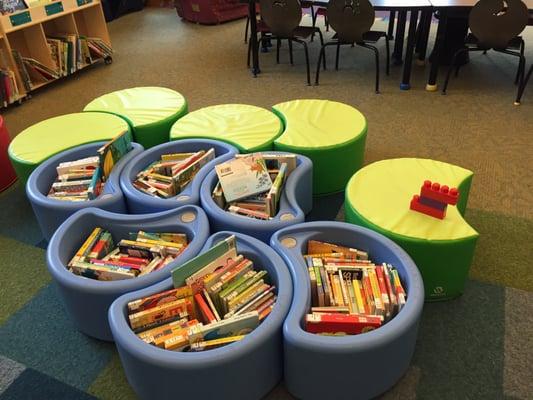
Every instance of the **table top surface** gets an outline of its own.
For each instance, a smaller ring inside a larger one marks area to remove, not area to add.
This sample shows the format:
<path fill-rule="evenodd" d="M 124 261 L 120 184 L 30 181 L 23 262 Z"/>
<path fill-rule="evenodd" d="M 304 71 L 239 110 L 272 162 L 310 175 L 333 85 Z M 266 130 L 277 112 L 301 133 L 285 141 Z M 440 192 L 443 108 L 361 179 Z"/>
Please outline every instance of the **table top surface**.
<path fill-rule="evenodd" d="M 430 0 L 433 7 L 439 8 L 450 7 L 473 7 L 479 0 Z M 533 10 L 533 0 L 522 0 L 523 3 L 525 3 L 529 10 Z"/>
<path fill-rule="evenodd" d="M 437 8 L 454 7 L 472 7 L 480 0 L 370 0 L 371 4 L 377 9 L 381 8 L 385 9 L 398 8 L 416 8 L 433 7 Z M 313 3 L 318 6 L 326 6 L 330 0 L 313 0 Z M 521 0 L 525 3 L 529 10 L 533 10 L 533 0 Z"/>

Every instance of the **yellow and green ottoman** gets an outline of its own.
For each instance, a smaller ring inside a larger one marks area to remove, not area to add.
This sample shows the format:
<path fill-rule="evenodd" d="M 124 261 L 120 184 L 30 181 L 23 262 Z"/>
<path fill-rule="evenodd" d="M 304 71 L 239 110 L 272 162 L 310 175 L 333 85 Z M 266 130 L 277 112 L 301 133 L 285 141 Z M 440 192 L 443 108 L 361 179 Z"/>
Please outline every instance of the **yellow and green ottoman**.
<path fill-rule="evenodd" d="M 134 141 L 140 144 L 146 149 L 168 141 L 171 125 L 187 113 L 187 102 L 181 94 L 171 89 L 160 87 L 137 87 L 117 91 L 100 96 L 92 101 L 85 107 L 84 111 L 96 111 L 112 113 L 126 120 L 131 125 Z"/>
<path fill-rule="evenodd" d="M 129 125 L 122 119 L 111 114 L 95 112 L 96 113 L 76 113 L 63 115 L 45 120 L 29 127 L 17 135 L 10 144 L 8 151 L 11 162 L 21 182 L 25 183 L 34 169 L 47 159 L 56 154 L 83 144 L 112 139 L 114 137 L 125 131 L 130 131 Z"/>
<path fill-rule="evenodd" d="M 274 143 L 275 150 L 297 153 L 309 157 L 313 162 L 313 194 L 326 194 L 342 191 L 350 178 L 363 164 L 367 127 L 366 118 L 356 109 L 343 103 L 331 101 L 303 99 L 285 102 L 273 106 L 274 112 L 283 120 L 285 128 L 283 134 L 276 139 Z"/>
<path fill-rule="evenodd" d="M 446 163 L 427 159 L 407 158 L 400 158 L 376 162 L 361 169 L 353 176 L 346 187 L 345 200 L 346 221 L 372 229 L 390 238 L 407 251 L 418 267 L 423 277 L 427 301 L 452 299 L 462 293 L 474 253 L 478 233 L 465 221 L 463 216 L 465 211 L 473 173 L 466 169 Z M 445 218 L 441 220 L 409 209 L 412 196 L 419 193 L 424 180 L 428 180 L 452 187 L 457 187 L 460 194 L 457 206 L 448 206 Z"/>
<path fill-rule="evenodd" d="M 273 140 L 281 134 L 283 126 L 279 118 L 270 111 L 256 106 L 241 104 L 224 104 L 202 108 L 190 113 L 179 120 L 173 125 L 170 134 L 170 140 L 197 138 L 205 138 L 223 141 L 233 145 L 238 148 L 240 152 L 246 153 L 272 150 Z"/>

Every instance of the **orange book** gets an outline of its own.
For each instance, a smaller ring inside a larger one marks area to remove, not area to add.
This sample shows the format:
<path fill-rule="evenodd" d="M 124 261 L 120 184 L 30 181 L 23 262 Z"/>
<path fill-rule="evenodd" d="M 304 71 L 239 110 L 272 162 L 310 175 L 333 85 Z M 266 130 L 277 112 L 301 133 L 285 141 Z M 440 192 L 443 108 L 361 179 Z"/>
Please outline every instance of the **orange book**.
<path fill-rule="evenodd" d="M 216 322 L 217 321 L 214 315 L 210 309 L 206 301 L 205 301 L 200 293 L 194 294 L 194 298 L 199 309 L 203 317 L 205 322 L 208 323 Z"/>

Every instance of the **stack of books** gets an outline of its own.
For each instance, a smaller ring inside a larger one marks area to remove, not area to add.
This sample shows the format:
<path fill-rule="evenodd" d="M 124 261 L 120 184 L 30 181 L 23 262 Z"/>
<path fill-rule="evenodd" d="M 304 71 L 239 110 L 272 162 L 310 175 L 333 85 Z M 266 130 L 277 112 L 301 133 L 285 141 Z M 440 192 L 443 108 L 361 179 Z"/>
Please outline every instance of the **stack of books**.
<path fill-rule="evenodd" d="M 132 185 L 144 193 L 152 196 L 166 199 L 178 195 L 187 186 L 202 167 L 215 158 L 215 150 L 211 147 L 208 151 L 203 150 L 192 153 L 183 153 L 163 154 L 160 159 L 151 164 L 146 168 L 138 173 L 136 179 Z"/>
<path fill-rule="evenodd" d="M 111 233 L 100 227 L 96 227 L 68 264 L 68 269 L 75 274 L 88 278 L 105 281 L 129 279 L 145 275 L 163 268 L 183 252 L 188 244 L 187 234 L 179 233 L 159 233 L 139 231 L 135 233 L 130 233 L 129 238 L 120 240 L 116 246 Z"/>
<path fill-rule="evenodd" d="M 271 220 L 278 212 L 279 202 L 286 179 L 296 167 L 297 163 L 296 155 L 283 155 L 254 153 L 247 155 L 238 155 L 230 161 L 215 166 L 219 180 L 212 193 L 213 201 L 223 209 L 233 214 L 263 220 Z"/>
<path fill-rule="evenodd" d="M 3 49 L 0 48 L 0 106 L 6 107 L 10 104 L 19 99 L 20 96 L 16 78 L 14 71 L 9 67 L 10 64 Z"/>
<path fill-rule="evenodd" d="M 97 155 L 81 159 L 61 163 L 56 167 L 57 173 L 57 178 L 53 183 L 47 196 L 56 200 L 71 201 L 83 201 L 92 200 L 98 197 L 102 192 L 105 183 L 118 160 L 131 150 L 131 142 L 130 135 L 125 131 L 97 150 Z"/>
<path fill-rule="evenodd" d="M 308 243 L 307 253 L 304 257 L 308 268 L 309 277 L 311 284 L 311 313 L 306 316 L 305 327 L 308 332 L 326 335 L 350 335 L 362 333 L 378 328 L 390 320 L 406 305 L 406 294 L 397 271 L 391 264 L 376 265 L 369 260 L 366 252 L 334 244 L 311 240 Z"/>
<path fill-rule="evenodd" d="M 276 299 L 275 287 L 268 283 L 268 273 L 254 265 L 252 261 L 236 253 L 235 236 L 230 236 L 207 251 L 172 271 L 173 289 L 133 301 L 128 304 L 128 317 L 131 328 L 142 341 L 164 349 L 176 351 L 202 351 L 215 348 L 241 340 L 258 326 L 272 312 Z"/>

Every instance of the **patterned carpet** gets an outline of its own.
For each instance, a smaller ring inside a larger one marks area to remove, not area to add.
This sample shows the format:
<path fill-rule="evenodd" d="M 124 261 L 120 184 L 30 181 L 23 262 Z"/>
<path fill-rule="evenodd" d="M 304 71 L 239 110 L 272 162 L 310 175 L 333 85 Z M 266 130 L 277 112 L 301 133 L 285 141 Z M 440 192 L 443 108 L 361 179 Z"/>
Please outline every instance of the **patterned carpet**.
<path fill-rule="evenodd" d="M 412 92 L 400 92 L 397 86 L 401 70 L 395 69 L 383 83 L 382 96 L 372 95 L 372 59 L 362 56 L 355 67 L 343 57 L 340 72 L 325 72 L 323 86 L 309 88 L 304 85 L 305 76 L 300 53 L 295 48 L 296 66 L 276 65 L 270 55 L 261 55 L 264 74 L 255 81 L 244 71 L 245 47 L 242 43 L 244 20 L 209 28 L 180 23 L 172 10 L 148 10 L 118 19 L 109 26 L 117 53 L 113 67 L 99 67 L 37 93 L 31 101 L 7 111 L 4 116 L 13 135 L 31 124 L 53 115 L 78 111 L 94 97 L 108 91 L 139 85 L 160 85 L 178 89 L 187 96 L 193 109 L 212 104 L 230 102 L 246 102 L 267 107 L 284 100 L 310 97 L 329 98 L 356 105 L 369 119 L 369 135 L 365 162 L 400 156 L 431 157 L 473 169 L 475 175 L 467 217 L 470 224 L 481 233 L 464 295 L 453 301 L 425 305 L 412 365 L 404 377 L 381 399 L 533 399 L 533 275 L 531 267 L 533 220 L 532 214 L 531 137 L 533 95 L 521 108 L 512 108 L 514 65 L 500 57 L 479 55 L 453 82 L 447 97 L 423 92 L 424 70 L 414 70 Z M 135 397 L 126 380 L 114 345 L 89 338 L 77 332 L 68 319 L 45 265 L 45 246 L 22 187 L 17 184 L 0 194 L 0 252 L 2 278 L 0 285 L 0 399 L 131 399 Z M 343 195 L 316 198 L 309 220 L 343 220 Z M 291 398 L 281 383 L 266 397 L 270 400 Z M 139 48 L 146 52 L 145 56 L 138 57 Z"/>

